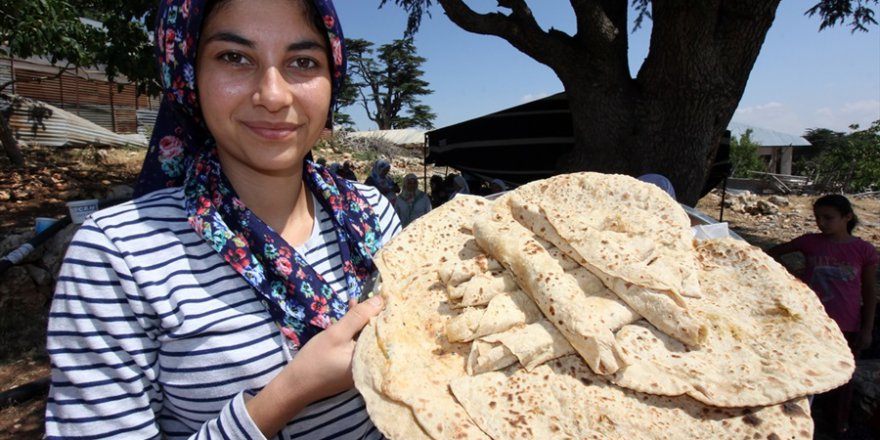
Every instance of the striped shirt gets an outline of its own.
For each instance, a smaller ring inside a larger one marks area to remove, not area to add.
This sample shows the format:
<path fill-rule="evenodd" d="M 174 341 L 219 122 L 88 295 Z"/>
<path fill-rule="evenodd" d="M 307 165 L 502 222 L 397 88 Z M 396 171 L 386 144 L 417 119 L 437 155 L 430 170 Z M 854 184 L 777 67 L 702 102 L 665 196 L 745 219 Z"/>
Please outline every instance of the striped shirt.
<path fill-rule="evenodd" d="M 46 411 L 46 434 L 49 439 L 137 438 L 264 439 L 245 409 L 245 401 L 268 383 L 293 357 L 282 335 L 250 285 L 188 225 L 184 209 L 184 194 L 179 187 L 152 192 L 142 198 L 94 213 L 79 229 L 71 242 L 61 269 L 50 314 L 47 345 L 52 367 L 52 383 Z M 277 435 L 277 439 L 382 438 L 367 416 L 363 399 L 354 389 L 309 405 Z M 311 238 L 297 249 L 339 294 L 347 296 L 338 243 L 329 214 L 316 202 L 316 221 Z M 383 243 L 398 232 L 401 227 L 388 201 L 373 187 L 356 185 L 380 216 Z"/>

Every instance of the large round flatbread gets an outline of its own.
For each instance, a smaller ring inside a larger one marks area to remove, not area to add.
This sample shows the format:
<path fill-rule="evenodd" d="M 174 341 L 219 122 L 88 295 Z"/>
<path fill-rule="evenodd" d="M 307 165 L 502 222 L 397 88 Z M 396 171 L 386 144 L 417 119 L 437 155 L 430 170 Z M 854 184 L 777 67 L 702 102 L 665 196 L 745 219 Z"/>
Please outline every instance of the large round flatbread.
<path fill-rule="evenodd" d="M 413 223 L 376 255 L 383 280 L 381 293 L 386 299 L 386 309 L 366 328 L 356 350 L 354 362 L 355 383 L 367 402 L 367 409 L 381 432 L 392 438 L 563 438 L 566 432 L 577 438 L 692 438 L 705 431 L 712 438 L 809 438 L 813 432 L 803 395 L 844 382 L 852 370 L 852 358 L 842 354 L 845 344 L 825 314 L 799 291 L 793 296 L 799 300 L 776 302 L 773 298 L 790 287 L 786 283 L 770 284 L 765 296 L 778 307 L 766 309 L 759 300 L 753 306 L 732 307 L 710 315 L 696 303 L 720 290 L 735 304 L 744 279 L 723 280 L 726 272 L 751 263 L 746 257 L 759 250 L 747 246 L 730 251 L 701 244 L 697 249 L 698 277 L 717 277 L 719 288 L 710 281 L 699 295 L 682 295 L 685 309 L 699 310 L 698 317 L 711 318 L 712 332 L 735 335 L 737 326 L 727 326 L 742 310 L 763 310 L 779 323 L 764 333 L 775 335 L 766 346 L 775 345 L 794 385 L 784 384 L 785 394 L 762 395 L 745 390 L 748 398 L 777 402 L 791 394 L 791 400 L 778 404 L 760 404 L 761 408 L 723 409 L 689 398 L 687 388 L 697 389 L 693 383 L 679 384 L 681 373 L 671 359 L 693 350 L 641 320 L 615 331 L 615 343 L 624 349 L 624 366 L 615 374 L 598 378 L 579 356 L 566 356 L 526 370 L 518 362 L 502 371 L 469 376 L 466 366 L 475 342 L 499 343 L 520 352 L 525 359 L 554 359 L 544 348 L 522 344 L 500 334 L 479 336 L 475 341 L 451 342 L 447 336 L 449 320 L 470 309 L 456 305 L 450 290 L 482 274 L 498 275 L 505 272 L 477 243 L 473 235 L 474 220 L 497 206 L 477 197 L 457 197 Z M 727 346 L 702 361 L 709 370 L 720 371 L 731 358 L 722 355 L 734 347 Z M 712 393 L 719 404 L 729 405 L 736 386 L 719 385 Z M 659 396 L 650 390 L 653 382 L 681 385 L 675 396 Z M 841 369 L 831 379 L 816 381 L 811 375 L 827 371 L 811 367 L 813 361 Z M 813 334 L 791 323 L 792 316 L 817 326 Z M 507 393 L 504 404 L 484 398 L 494 392 Z M 734 382 L 728 377 L 714 373 L 701 376 L 707 380 Z M 771 272 L 784 270 L 758 258 L 758 266 Z M 760 288 L 762 274 L 749 272 L 746 278 Z M 566 244 L 555 249 L 535 236 L 535 241 L 553 255 Z M 817 348 L 816 335 L 826 336 L 827 348 Z M 560 259 L 564 274 L 571 274 L 570 263 Z M 778 386 L 771 378 L 779 375 L 767 374 L 767 387 Z M 609 431 L 608 419 L 621 428 Z M 784 330 L 798 329 L 784 338 Z M 758 342 L 767 336 L 756 332 Z M 725 315 L 729 321 L 715 319 Z"/>
<path fill-rule="evenodd" d="M 433 216 L 423 216 L 387 244 L 376 257 L 382 279 L 380 291 L 386 301 L 386 309 L 364 329 L 368 336 L 363 343 L 366 347 L 356 349 L 353 365 L 355 385 L 364 394 L 368 412 L 378 428 L 389 438 L 409 438 L 410 433 L 416 438 L 422 433 L 431 438 L 487 439 L 487 435 L 473 422 L 448 389 L 449 380 L 464 374 L 464 367 L 470 348 L 468 344 L 452 344 L 445 338 L 445 325 L 450 316 L 458 314 L 449 303 L 445 284 L 440 281 L 438 267 L 452 261 L 480 266 L 476 258 L 484 254 L 476 245 L 469 231 L 471 220 L 476 212 L 489 206 L 484 199 L 477 197 L 458 197 L 431 212 Z M 385 414 L 390 409 L 393 416 Z"/>
<path fill-rule="evenodd" d="M 686 299 L 693 313 L 711 324 L 708 338 L 699 349 L 691 349 L 643 321 L 621 328 L 616 334 L 616 342 L 622 348 L 627 366 L 610 379 L 620 386 L 649 393 L 668 395 L 686 394 L 712 405 L 730 407 L 763 405 L 782 402 L 800 396 L 828 391 L 848 381 L 855 367 L 852 355 L 836 323 L 826 315 L 817 295 L 759 249 L 739 240 L 725 238 L 698 242 L 696 249 L 701 268 L 700 279 L 703 297 Z"/>
<path fill-rule="evenodd" d="M 666 397 L 639 393 L 617 387 L 595 374 L 576 356 L 568 356 L 547 363 L 530 372 L 523 369 L 514 369 L 458 378 L 450 384 L 454 394 L 471 416 L 494 439 L 777 439 L 812 439 L 813 427 L 806 397 L 779 405 L 754 408 L 723 409 L 706 406 L 686 397 Z"/>

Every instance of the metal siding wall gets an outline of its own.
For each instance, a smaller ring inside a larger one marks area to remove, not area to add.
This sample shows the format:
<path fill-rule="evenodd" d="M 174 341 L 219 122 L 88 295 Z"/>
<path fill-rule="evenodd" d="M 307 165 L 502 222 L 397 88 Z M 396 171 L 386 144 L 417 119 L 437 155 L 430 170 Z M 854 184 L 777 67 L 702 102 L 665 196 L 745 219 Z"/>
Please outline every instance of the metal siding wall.
<path fill-rule="evenodd" d="M 117 85 L 105 81 L 91 80 L 77 76 L 71 71 L 58 78 L 26 82 L 15 83 L 15 93 L 28 98 L 40 100 L 80 116 L 117 133 L 138 133 L 138 110 L 158 110 L 160 99 L 143 96 L 137 97 L 135 84 L 125 84 L 120 92 Z M 14 72 L 16 79 L 28 79 L 45 77 L 53 74 L 17 66 L 13 70 L 11 66 L 14 62 L 7 58 L 0 58 L 0 83 L 10 80 Z M 152 125 L 153 121 L 141 119 L 141 123 Z"/>

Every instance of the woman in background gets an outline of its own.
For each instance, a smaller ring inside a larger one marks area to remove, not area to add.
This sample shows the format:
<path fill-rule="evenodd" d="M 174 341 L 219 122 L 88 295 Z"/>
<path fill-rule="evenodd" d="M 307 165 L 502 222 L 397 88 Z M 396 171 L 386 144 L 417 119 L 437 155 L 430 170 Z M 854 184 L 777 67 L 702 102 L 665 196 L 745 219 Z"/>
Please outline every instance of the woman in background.
<path fill-rule="evenodd" d="M 381 194 L 392 201 L 400 189 L 394 180 L 388 175 L 390 171 L 391 165 L 387 160 L 379 160 L 375 161 L 370 174 L 365 180 L 365 184 L 370 185 L 378 189 Z"/>
<path fill-rule="evenodd" d="M 416 219 L 429 212 L 432 208 L 430 200 L 426 193 L 418 189 L 418 177 L 414 174 L 410 173 L 404 177 L 404 183 L 402 191 L 395 200 L 394 206 L 401 223 L 405 227 Z"/>

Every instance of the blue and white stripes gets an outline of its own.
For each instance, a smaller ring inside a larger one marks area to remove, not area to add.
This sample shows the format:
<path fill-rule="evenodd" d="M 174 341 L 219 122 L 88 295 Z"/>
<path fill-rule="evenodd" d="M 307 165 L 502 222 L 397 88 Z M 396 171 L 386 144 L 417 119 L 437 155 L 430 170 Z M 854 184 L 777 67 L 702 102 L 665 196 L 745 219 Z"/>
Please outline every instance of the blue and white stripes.
<path fill-rule="evenodd" d="M 244 408 L 245 397 L 261 389 L 291 358 L 277 327 L 246 281 L 198 236 L 186 222 L 180 188 L 156 191 L 137 200 L 95 213 L 74 236 L 62 267 L 50 315 L 47 346 L 52 362 L 52 385 L 47 406 L 46 429 L 48 438 L 86 439 L 99 438 L 262 438 Z M 362 398 L 353 390 L 307 407 L 277 438 L 381 438 L 367 416 Z M 345 289 L 337 238 L 329 215 L 316 203 L 317 219 L 312 237 L 300 248 L 308 261 L 339 293 Z M 384 242 L 401 228 L 388 202 L 372 187 L 357 185 L 380 215 Z"/>

